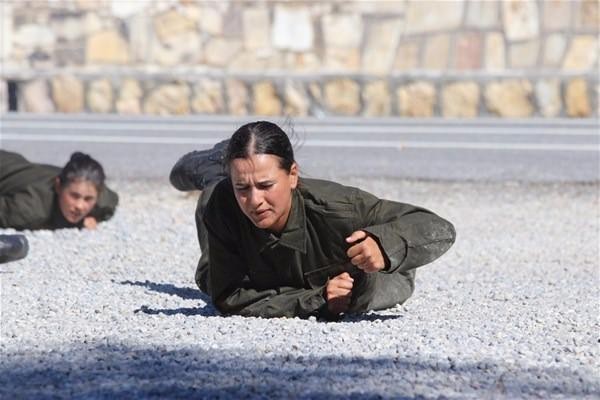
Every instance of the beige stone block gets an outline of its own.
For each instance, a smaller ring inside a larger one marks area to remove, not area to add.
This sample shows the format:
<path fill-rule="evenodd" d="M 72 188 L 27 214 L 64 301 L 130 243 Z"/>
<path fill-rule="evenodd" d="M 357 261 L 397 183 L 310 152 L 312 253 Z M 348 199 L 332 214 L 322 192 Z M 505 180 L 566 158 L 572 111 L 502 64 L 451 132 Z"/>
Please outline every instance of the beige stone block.
<path fill-rule="evenodd" d="M 248 50 L 252 50 L 270 47 L 270 23 L 269 10 L 266 8 L 250 8 L 243 11 L 242 19 L 243 21 L 243 30 L 244 48 Z"/>
<path fill-rule="evenodd" d="M 303 72 L 311 72 L 315 73 L 322 67 L 321 62 L 319 58 L 316 54 L 311 52 L 299 53 L 293 52 L 289 52 L 283 57 L 282 64 L 282 68 L 285 68 Z"/>
<path fill-rule="evenodd" d="M 504 31 L 508 40 L 512 41 L 529 40 L 537 38 L 539 34 L 539 19 L 538 2 L 527 0 L 506 0 L 502 2 L 502 10 Z"/>
<path fill-rule="evenodd" d="M 190 113 L 190 103 L 189 99 L 190 95 L 190 90 L 187 84 L 181 83 L 171 83 L 159 85 L 150 92 L 144 103 L 144 112 L 148 114 L 161 115 L 184 115 Z"/>
<path fill-rule="evenodd" d="M 214 38 L 207 42 L 205 49 L 204 59 L 208 65 L 221 67 L 225 66 L 239 53 L 242 48 L 242 41 L 237 39 Z"/>
<path fill-rule="evenodd" d="M 483 29 L 498 28 L 500 24 L 499 5 L 497 1 L 481 0 L 468 0 L 467 7 L 466 26 Z"/>
<path fill-rule="evenodd" d="M 539 40 L 532 40 L 519 43 L 514 43 L 510 45 L 509 55 L 510 65 L 513 68 L 531 68 L 537 66 L 537 60 L 538 62 L 540 44 Z"/>
<path fill-rule="evenodd" d="M 228 102 L 228 110 L 230 114 L 235 115 L 248 115 L 248 100 L 249 98 L 248 89 L 242 81 L 229 79 L 226 83 L 226 90 Z"/>
<path fill-rule="evenodd" d="M 450 36 L 446 34 L 433 35 L 426 43 L 423 63 L 423 67 L 427 69 L 444 70 L 448 68 L 450 45 Z"/>
<path fill-rule="evenodd" d="M 148 34 L 152 31 L 152 21 L 147 15 L 141 14 L 143 15 L 136 15 L 126 20 L 126 26 L 127 26 L 131 58 L 132 63 L 139 62 L 147 63 L 153 59 L 151 52 L 151 47 L 155 47 L 162 46 L 152 34 Z"/>
<path fill-rule="evenodd" d="M 548 36 L 544 42 L 544 46 L 542 64 L 547 67 L 556 67 L 560 66 L 564 56 L 567 42 L 565 36 L 559 33 L 555 33 Z"/>
<path fill-rule="evenodd" d="M 262 81 L 253 85 L 254 98 L 253 107 L 255 114 L 272 116 L 281 115 L 282 111 L 282 105 L 274 86 L 270 81 Z"/>
<path fill-rule="evenodd" d="M 200 27 L 200 22 L 202 14 L 202 8 L 200 4 L 193 2 L 195 1 L 191 1 L 184 4 L 182 2 L 179 8 L 180 12 L 188 18 L 192 20 L 196 27 Z"/>
<path fill-rule="evenodd" d="M 579 30 L 586 31 L 590 31 L 598 35 L 600 28 L 600 0 L 583 0 L 580 2 L 575 4 L 575 27 Z"/>
<path fill-rule="evenodd" d="M 15 47 L 27 49 L 41 48 L 48 49 L 52 49 L 56 42 L 56 34 L 49 28 L 51 27 L 35 24 L 25 24 L 17 27 L 12 36 L 12 45 Z"/>
<path fill-rule="evenodd" d="M 480 91 L 477 83 L 470 81 L 468 82 L 458 82 L 449 84 L 444 87 L 442 94 L 442 113 L 444 117 L 472 118 L 478 116 Z"/>
<path fill-rule="evenodd" d="M 333 15 L 326 15 L 322 17 L 321 24 L 321 28 L 323 32 L 324 41 L 326 48 L 332 47 L 341 48 L 358 48 L 361 44 L 364 28 L 361 16 L 357 14 L 352 15 L 350 14 L 335 14 Z"/>
<path fill-rule="evenodd" d="M 436 104 L 436 91 L 434 86 L 428 82 L 420 81 L 399 87 L 396 92 L 397 96 L 398 112 L 401 116 L 414 117 L 430 117 L 434 115 L 434 108 Z"/>
<path fill-rule="evenodd" d="M 153 62 L 163 66 L 174 66 L 184 64 L 196 64 L 202 59 L 203 51 L 200 35 L 196 31 L 191 31 L 180 35 L 171 37 L 167 42 L 152 41 L 150 48 L 150 58 Z"/>
<path fill-rule="evenodd" d="M 536 99 L 540 113 L 545 117 L 555 117 L 560 114 L 562 107 L 560 84 L 559 79 L 542 79 L 537 82 L 535 86 L 535 93 Z"/>
<path fill-rule="evenodd" d="M 128 45 L 118 32 L 114 31 L 102 31 L 89 36 L 86 45 L 86 57 L 87 63 L 114 64 L 125 64 L 130 61 Z"/>
<path fill-rule="evenodd" d="M 455 0 L 451 1 L 411 1 L 407 3 L 406 11 L 405 34 L 414 34 L 444 31 L 460 28 L 462 22 L 465 5 L 465 0 Z"/>
<path fill-rule="evenodd" d="M 588 89 L 587 82 L 581 78 L 577 78 L 568 82 L 565 93 L 566 114 L 570 117 L 587 117 L 591 116 L 591 107 L 590 100 L 588 96 Z"/>
<path fill-rule="evenodd" d="M 290 116 L 304 116 L 308 115 L 310 104 L 306 91 L 300 83 L 296 83 L 289 81 L 285 83 L 284 95 L 285 101 L 284 114 Z"/>
<path fill-rule="evenodd" d="M 506 68 L 506 54 L 504 36 L 498 32 L 491 32 L 486 35 L 485 40 L 485 58 L 484 65 L 487 70 L 501 70 Z"/>
<path fill-rule="evenodd" d="M 348 115 L 357 115 L 360 110 L 360 88 L 358 84 L 352 80 L 348 79 L 338 79 L 327 82 L 325 85 L 325 102 L 328 108 L 334 113 Z"/>
<path fill-rule="evenodd" d="M 541 3 L 543 16 L 543 25 L 545 31 L 560 31 L 562 32 L 570 27 L 571 22 L 572 0 L 545 0 Z"/>
<path fill-rule="evenodd" d="M 202 31 L 207 33 L 213 35 L 217 36 L 223 34 L 223 14 L 217 9 L 210 6 L 206 6 L 201 8 L 199 24 Z"/>
<path fill-rule="evenodd" d="M 393 65 L 396 49 L 398 46 L 403 20 L 396 18 L 382 21 L 369 27 L 363 56 L 362 65 L 363 71 L 372 74 L 384 74 L 389 73 Z"/>
<path fill-rule="evenodd" d="M 341 2 L 337 5 L 341 12 L 361 14 L 376 14 L 388 16 L 391 14 L 405 14 L 407 0 L 386 0 L 382 1 L 364 0 L 354 0 L 356 1 L 345 2 Z"/>
<path fill-rule="evenodd" d="M 569 48 L 564 60 L 563 69 L 571 71 L 582 71 L 591 69 L 595 64 L 598 58 L 598 41 L 596 37 L 591 35 L 584 35 L 578 36 L 572 38 Z"/>
<path fill-rule="evenodd" d="M 309 8 L 303 5 L 276 4 L 274 10 L 274 18 L 271 35 L 271 41 L 276 49 L 300 52 L 310 51 L 313 49 L 314 35 L 313 23 Z"/>
<path fill-rule="evenodd" d="M 223 90 L 221 82 L 217 80 L 207 79 L 203 79 L 194 86 L 192 102 L 192 110 L 197 113 L 210 114 L 219 114 L 223 113 L 225 109 L 223 95 Z"/>
<path fill-rule="evenodd" d="M 188 17 L 173 9 L 154 17 L 154 27 L 156 35 L 163 42 L 167 42 L 170 38 L 179 36 L 188 32 L 196 30 L 196 24 L 193 19 Z"/>
<path fill-rule="evenodd" d="M 121 84 L 118 98 L 115 105 L 116 111 L 120 114 L 141 114 L 141 98 L 143 94 L 143 91 L 138 81 L 131 79 L 127 79 Z"/>
<path fill-rule="evenodd" d="M 389 116 L 391 112 L 391 96 L 387 82 L 383 80 L 367 83 L 363 90 L 363 98 L 364 108 L 363 115 L 370 117 Z"/>
<path fill-rule="evenodd" d="M 94 34 L 103 31 L 109 30 L 113 30 L 115 25 L 114 21 L 110 20 L 107 18 L 101 18 L 98 14 L 94 13 L 85 13 L 83 25 L 84 27 L 84 34 L 89 35 Z"/>
<path fill-rule="evenodd" d="M 234 56 L 233 60 L 228 64 L 228 69 L 231 71 L 238 71 L 242 72 L 251 71 L 258 71 L 263 70 L 268 68 L 268 60 L 264 57 L 259 57 L 256 51 L 242 51 Z"/>
<path fill-rule="evenodd" d="M 470 32 L 459 35 L 456 41 L 455 63 L 455 67 L 460 70 L 469 70 L 478 69 L 482 66 L 483 50 L 483 37 L 481 33 L 477 32 Z"/>
<path fill-rule="evenodd" d="M 5 66 L 7 65 L 1 61 L 8 59 L 12 53 L 14 31 L 14 18 L 13 13 L 14 5 L 10 3 L 6 2 L 0 6 L 0 63 Z"/>
<path fill-rule="evenodd" d="M 325 67 L 329 69 L 349 71 L 357 71 L 360 67 L 360 51 L 356 48 L 336 48 L 330 47 L 326 49 L 325 56 Z"/>
<path fill-rule="evenodd" d="M 283 55 L 279 52 L 271 52 L 268 56 L 264 58 L 265 64 L 265 69 L 275 70 L 279 70 L 283 68 L 284 63 L 284 59 Z M 301 65 L 310 68 L 312 60 L 307 60 L 311 57 L 303 55 L 301 56 L 302 60 L 300 62 Z M 316 58 L 317 57 L 313 55 Z"/>
<path fill-rule="evenodd" d="M 72 41 L 83 37 L 85 33 L 85 29 L 83 25 L 84 19 L 78 16 L 66 16 L 59 19 L 52 19 L 51 22 L 50 27 L 52 31 L 56 36 L 57 39 L 60 40 Z"/>
<path fill-rule="evenodd" d="M 113 87 L 108 79 L 94 80 L 90 83 L 87 94 L 87 104 L 90 111 L 100 113 L 107 113 L 113 110 Z"/>
<path fill-rule="evenodd" d="M 108 8 L 109 2 L 106 0 L 74 0 L 74 4 L 77 9 L 84 11 L 97 11 Z"/>
<path fill-rule="evenodd" d="M 52 95 L 58 112 L 70 113 L 81 112 L 84 110 L 84 89 L 83 84 L 80 80 L 73 76 L 67 75 L 61 75 L 52 79 Z"/>
<path fill-rule="evenodd" d="M 138 1 L 111 0 L 107 0 L 110 4 L 110 11 L 111 15 L 122 20 L 124 20 L 133 16 L 141 14 L 146 10 L 150 12 L 154 12 L 154 9 L 150 9 L 153 5 L 151 1 L 137 0 Z"/>
<path fill-rule="evenodd" d="M 526 80 L 509 79 L 508 80 L 492 82 L 486 85 L 484 95 L 487 108 L 490 112 L 502 117 L 528 117 L 532 115 L 534 110 L 531 100 L 533 89 L 531 83 Z"/>
<path fill-rule="evenodd" d="M 50 95 L 48 83 L 42 79 L 36 79 L 22 84 L 20 88 L 19 111 L 23 111 L 35 113 L 51 113 L 55 111 L 55 107 Z"/>
<path fill-rule="evenodd" d="M 316 82 L 311 82 L 308 86 L 308 88 L 309 92 L 313 99 L 315 99 L 318 103 L 322 104 L 324 102 L 323 91 L 320 85 Z"/>
<path fill-rule="evenodd" d="M 415 69 L 419 67 L 419 44 L 416 42 L 402 42 L 399 46 L 397 52 L 394 64 L 394 70 L 403 71 L 411 70 Z"/>

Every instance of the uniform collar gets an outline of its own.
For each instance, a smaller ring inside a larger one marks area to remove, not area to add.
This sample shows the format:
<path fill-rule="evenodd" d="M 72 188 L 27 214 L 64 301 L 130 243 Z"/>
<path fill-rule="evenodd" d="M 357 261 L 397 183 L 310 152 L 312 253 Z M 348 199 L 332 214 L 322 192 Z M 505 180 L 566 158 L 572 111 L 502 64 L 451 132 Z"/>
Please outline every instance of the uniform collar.
<path fill-rule="evenodd" d="M 306 217 L 303 198 L 297 189 L 292 192 L 292 203 L 290 213 L 284 229 L 279 237 L 273 234 L 265 234 L 263 245 L 260 250 L 262 252 L 268 247 L 272 248 L 277 245 L 281 245 L 301 252 L 306 254 Z"/>

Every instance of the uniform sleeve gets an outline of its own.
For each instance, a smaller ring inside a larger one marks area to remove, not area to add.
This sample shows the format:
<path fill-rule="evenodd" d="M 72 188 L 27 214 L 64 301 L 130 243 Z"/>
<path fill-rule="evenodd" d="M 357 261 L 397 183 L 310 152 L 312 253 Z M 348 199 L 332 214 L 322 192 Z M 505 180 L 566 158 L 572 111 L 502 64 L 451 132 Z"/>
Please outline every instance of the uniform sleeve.
<path fill-rule="evenodd" d="M 308 289 L 292 287 L 280 287 L 263 290 L 254 289 L 248 277 L 248 267 L 237 250 L 238 246 L 232 236 L 226 234 L 227 230 L 226 225 L 205 220 L 205 224 L 208 230 L 209 256 L 209 279 L 210 293 L 213 303 L 221 313 L 268 318 L 275 317 L 297 317 L 306 318 L 312 315 L 317 315 L 320 308 L 326 303 L 323 294 L 323 288 Z"/>
<path fill-rule="evenodd" d="M 358 228 L 367 232 L 377 240 L 385 255 L 389 261 L 389 265 L 383 272 L 407 271 L 432 262 L 446 252 L 454 243 L 456 235 L 454 226 L 448 221 L 428 210 L 408 204 L 379 199 L 371 194 L 357 189 L 356 202 L 357 212 L 361 217 L 363 226 Z"/>
<path fill-rule="evenodd" d="M 12 228 L 20 230 L 27 229 L 34 229 L 43 223 L 48 217 L 48 213 L 44 204 L 43 200 L 35 189 L 31 188 L 25 190 L 20 192 L 5 194 L 0 194 L 0 227 L 5 228 Z"/>
<path fill-rule="evenodd" d="M 105 186 L 101 193 L 95 206 L 90 215 L 97 219 L 99 221 L 105 221 L 109 219 L 114 215 L 119 199 L 117 193 L 113 191 L 109 188 Z"/>

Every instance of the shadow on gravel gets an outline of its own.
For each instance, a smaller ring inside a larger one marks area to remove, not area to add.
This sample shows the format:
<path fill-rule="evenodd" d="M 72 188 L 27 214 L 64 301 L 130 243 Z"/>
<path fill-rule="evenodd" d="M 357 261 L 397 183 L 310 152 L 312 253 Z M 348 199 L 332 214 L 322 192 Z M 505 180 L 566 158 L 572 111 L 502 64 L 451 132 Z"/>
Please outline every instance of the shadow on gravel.
<path fill-rule="evenodd" d="M 461 363 L 457 361 L 412 358 L 408 356 L 375 358 L 353 357 L 304 357 L 297 350 L 283 356 L 263 355 L 251 355 L 246 349 L 218 350 L 209 351 L 197 348 L 168 349 L 164 347 L 136 348 L 118 344 L 80 346 L 36 355 L 8 354 L 0 362 L 0 398 L 91 398 L 98 399 L 131 398 L 317 398 L 337 399 L 346 398 L 392 398 L 397 399 L 432 398 L 580 398 L 584 397 L 595 398 L 600 395 L 600 386 L 592 369 L 580 371 L 549 367 L 528 367 L 491 361 L 476 363 Z"/>
<path fill-rule="evenodd" d="M 134 313 L 138 313 L 141 312 L 145 314 L 154 315 L 160 314 L 170 316 L 177 315 L 181 314 L 187 316 L 219 316 L 218 312 L 211 306 L 207 305 L 202 307 L 184 307 L 173 309 L 154 309 L 149 307 L 143 304 L 139 309 L 134 310 Z"/>
<path fill-rule="evenodd" d="M 205 301 L 209 298 L 198 289 L 197 288 L 179 287 L 172 284 L 164 283 L 158 283 L 147 281 L 132 281 L 126 280 L 126 281 L 117 282 L 124 285 L 140 286 L 156 292 L 165 293 L 165 294 L 174 295 L 186 300 L 193 300 L 197 299 Z"/>
<path fill-rule="evenodd" d="M 197 316 L 216 316 L 219 314 L 212 305 L 210 297 L 203 293 L 198 289 L 183 287 L 178 287 L 172 284 L 164 283 L 158 283 L 147 281 L 125 281 L 117 282 L 124 285 L 139 286 L 157 292 L 177 296 L 185 300 L 202 300 L 206 305 L 195 307 L 184 307 L 173 309 L 155 309 L 143 304 L 139 309 L 134 310 L 134 313 L 141 313 L 152 315 L 160 314 L 170 316 L 174 315 Z"/>

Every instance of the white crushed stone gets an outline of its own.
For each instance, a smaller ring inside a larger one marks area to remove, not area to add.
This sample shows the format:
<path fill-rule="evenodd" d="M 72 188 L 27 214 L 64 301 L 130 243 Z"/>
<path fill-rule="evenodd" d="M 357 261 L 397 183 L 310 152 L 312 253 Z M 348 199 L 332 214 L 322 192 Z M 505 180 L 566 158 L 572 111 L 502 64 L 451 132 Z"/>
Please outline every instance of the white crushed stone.
<path fill-rule="evenodd" d="M 219 316 L 192 282 L 199 253 L 194 222 L 195 195 L 178 192 L 162 181 L 121 181 L 111 184 L 120 194 L 121 204 L 114 218 L 94 231 L 76 230 L 25 232 L 30 242 L 30 254 L 25 260 L 0 265 L 1 300 L 0 363 L 0 397 L 5 398 L 282 398 L 470 398 L 474 399 L 551 398 L 596 398 L 600 397 L 598 316 L 599 220 L 598 184 L 538 184 L 455 182 L 429 182 L 349 179 L 345 181 L 381 196 L 430 208 L 456 225 L 458 241 L 444 257 L 418 271 L 415 295 L 404 305 L 390 310 L 346 318 L 336 323 L 294 319 L 266 319 Z"/>

